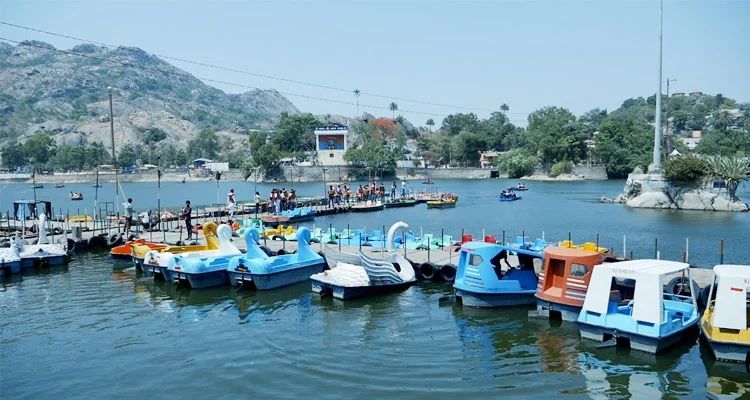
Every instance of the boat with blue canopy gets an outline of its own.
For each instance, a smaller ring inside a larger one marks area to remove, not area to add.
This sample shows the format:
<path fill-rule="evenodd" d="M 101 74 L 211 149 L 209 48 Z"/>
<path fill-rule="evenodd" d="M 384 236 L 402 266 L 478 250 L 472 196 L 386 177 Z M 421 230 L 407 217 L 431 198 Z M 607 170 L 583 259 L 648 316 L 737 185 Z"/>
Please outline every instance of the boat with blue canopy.
<path fill-rule="evenodd" d="M 653 354 L 657 353 L 675 344 L 696 327 L 698 323 L 697 305 L 694 290 L 688 295 L 665 293 L 664 282 L 674 277 L 683 276 L 690 277 L 689 264 L 671 261 L 646 259 L 599 265 L 593 270 L 590 282 L 578 320 L 582 338 L 623 346 Z M 633 290 L 622 291 L 624 281 L 629 281 L 628 286 L 634 286 Z"/>
<path fill-rule="evenodd" d="M 544 257 L 543 253 L 484 242 L 469 242 L 462 245 L 455 281 L 453 285 L 457 299 L 461 299 L 463 305 L 473 307 L 495 307 L 534 304 L 537 285 L 537 277 L 535 269 L 542 267 Z"/>

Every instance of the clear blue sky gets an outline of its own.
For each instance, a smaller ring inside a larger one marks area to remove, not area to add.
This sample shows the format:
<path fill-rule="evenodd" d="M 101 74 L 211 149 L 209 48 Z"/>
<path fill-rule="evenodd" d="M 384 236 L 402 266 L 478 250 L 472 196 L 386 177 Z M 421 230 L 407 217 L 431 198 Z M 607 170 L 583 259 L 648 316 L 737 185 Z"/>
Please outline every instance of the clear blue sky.
<path fill-rule="evenodd" d="M 513 122 L 524 124 L 526 113 L 547 105 L 563 106 L 578 114 L 599 106 L 613 111 L 625 98 L 652 95 L 656 89 L 657 73 L 659 1 L 528 1 L 462 2 L 412 1 L 329 2 L 235 1 L 198 2 L 172 1 L 28 1 L 5 0 L 0 3 L 0 20 L 107 43 L 140 47 L 149 52 L 286 78 L 389 96 L 467 107 L 484 117 L 504 103 L 510 104 Z M 672 90 L 720 93 L 744 102 L 750 101 L 749 1 L 666 1 L 664 23 L 664 78 L 675 78 Z M 354 103 L 353 94 L 176 63 L 193 75 L 298 94 Z M 406 117 L 421 126 L 430 115 L 439 123 L 446 114 L 465 110 L 395 100 Z M 355 116 L 355 106 L 288 96 L 301 111 Z M 0 25 L 0 37 L 43 40 L 60 48 L 70 48 L 78 42 Z M 387 107 L 391 99 L 362 95 L 360 111 L 389 116 L 390 111 L 374 109 L 365 105 Z M 232 93 L 243 90 L 213 84 Z M 405 110 L 424 112 L 431 115 L 416 114 Z"/>

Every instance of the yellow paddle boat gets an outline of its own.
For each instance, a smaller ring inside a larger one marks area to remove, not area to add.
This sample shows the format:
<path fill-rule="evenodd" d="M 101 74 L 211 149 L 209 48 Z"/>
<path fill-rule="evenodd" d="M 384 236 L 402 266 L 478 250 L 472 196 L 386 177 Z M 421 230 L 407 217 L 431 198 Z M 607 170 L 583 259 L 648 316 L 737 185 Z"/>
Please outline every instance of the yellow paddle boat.
<path fill-rule="evenodd" d="M 701 331 L 709 345 L 715 358 L 722 361 L 750 364 L 750 295 L 750 265 L 718 265 L 713 268 L 714 274 L 714 280 L 710 288 L 708 305 L 701 319 L 700 324 Z"/>
<path fill-rule="evenodd" d="M 285 229 L 283 225 L 280 225 L 276 228 L 267 230 L 262 234 L 267 238 L 273 239 L 277 238 L 293 236 L 295 233 L 294 227 L 287 225 Z"/>
<path fill-rule="evenodd" d="M 608 248 L 601 247 L 597 247 L 596 243 L 590 242 L 586 242 L 582 244 L 577 245 L 572 241 L 566 240 L 559 243 L 558 247 L 570 248 L 574 249 L 578 249 L 586 251 L 602 253 L 603 254 L 608 252 Z"/>
<path fill-rule="evenodd" d="M 206 240 L 206 244 L 174 246 L 168 246 L 156 249 L 146 244 L 136 243 L 132 243 L 132 257 L 134 264 L 145 272 L 150 275 L 144 265 L 143 261 L 147 253 L 153 250 L 159 252 L 181 253 L 199 251 L 214 250 L 219 248 L 219 241 L 216 235 L 217 229 L 217 225 L 213 222 L 207 222 L 202 227 Z"/>

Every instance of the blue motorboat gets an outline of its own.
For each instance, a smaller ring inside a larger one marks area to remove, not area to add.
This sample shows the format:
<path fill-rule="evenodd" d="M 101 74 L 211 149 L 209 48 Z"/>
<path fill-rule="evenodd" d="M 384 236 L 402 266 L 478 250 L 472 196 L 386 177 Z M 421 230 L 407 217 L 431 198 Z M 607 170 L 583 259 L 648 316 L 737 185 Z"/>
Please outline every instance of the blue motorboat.
<path fill-rule="evenodd" d="M 499 195 L 499 200 L 502 201 L 512 201 L 521 200 L 522 198 L 523 197 L 515 194 L 504 194 L 506 193 Z"/>
<path fill-rule="evenodd" d="M 170 279 L 175 283 L 187 282 L 191 288 L 205 288 L 223 285 L 230 283 L 227 271 L 227 267 L 231 259 L 242 253 L 235 245 L 229 241 L 218 248 L 218 254 L 213 254 L 206 256 L 193 257 L 190 253 L 176 254 L 169 260 L 168 267 Z M 220 239 L 231 238 L 232 231 L 228 225 L 223 224 L 218 227 L 217 233 Z M 253 231 L 248 237 L 255 236 L 256 242 L 259 235 L 257 231 Z"/>
<path fill-rule="evenodd" d="M 278 215 L 281 217 L 287 217 L 288 219 L 287 223 L 293 223 L 313 220 L 318 213 L 313 209 L 307 208 L 296 208 L 293 210 L 287 210 L 283 211 Z"/>
<path fill-rule="evenodd" d="M 610 264 L 603 264 L 594 269 L 578 320 L 582 337 L 602 342 L 610 342 L 614 345 L 624 345 L 634 349 L 654 354 L 675 344 L 687 333 L 698 325 L 698 316 L 695 291 L 691 291 L 689 296 L 670 293 L 665 293 L 664 284 L 665 278 L 686 276 L 689 282 L 690 272 L 689 265 L 685 263 L 661 260 L 633 260 Z M 634 289 L 625 291 L 621 290 L 623 281 L 629 282 L 629 286 L 634 285 Z"/>
<path fill-rule="evenodd" d="M 301 227 L 297 233 L 298 249 L 296 253 L 259 258 L 254 256 L 257 252 L 251 253 L 251 248 L 258 245 L 248 241 L 248 254 L 231 259 L 227 268 L 232 283 L 252 282 L 257 290 L 268 290 L 307 280 L 311 275 L 323 271 L 325 264 L 325 259 L 310 246 L 311 233 L 307 228 Z"/>
<path fill-rule="evenodd" d="M 0 248 L 0 276 L 15 274 L 21 272 L 21 265 L 20 248 L 13 238 L 11 238 L 11 247 L 7 248 Z"/>
<path fill-rule="evenodd" d="M 466 306 L 477 307 L 495 307 L 534 304 L 535 300 L 534 296 L 537 285 L 537 276 L 535 272 L 535 266 L 541 267 L 543 263 L 543 253 L 484 242 L 469 242 L 462 245 L 459 262 L 453 287 L 457 298 Z"/>

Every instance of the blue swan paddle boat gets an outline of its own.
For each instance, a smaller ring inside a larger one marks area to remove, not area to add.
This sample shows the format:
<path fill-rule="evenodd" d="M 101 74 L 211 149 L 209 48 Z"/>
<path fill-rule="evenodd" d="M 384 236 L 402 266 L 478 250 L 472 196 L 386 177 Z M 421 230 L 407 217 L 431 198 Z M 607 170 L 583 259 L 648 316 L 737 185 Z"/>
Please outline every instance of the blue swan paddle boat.
<path fill-rule="evenodd" d="M 298 249 L 297 253 L 265 257 L 257 257 L 258 253 L 253 247 L 257 247 L 257 243 L 246 238 L 248 246 L 248 251 L 246 255 L 233 258 L 227 268 L 232 283 L 252 282 L 257 290 L 269 290 L 307 280 L 311 275 L 323 271 L 325 264 L 325 260 L 320 254 L 316 253 L 310 245 L 311 234 L 308 228 L 302 226 L 297 232 Z"/>
<path fill-rule="evenodd" d="M 521 200 L 522 198 L 523 197 L 515 194 L 502 194 L 499 196 L 499 200 L 502 201 L 512 201 Z"/>
<path fill-rule="evenodd" d="M 610 264 L 603 264 L 594 268 L 583 306 L 578 318 L 582 338 L 620 345 L 629 345 L 630 348 L 654 354 L 677 343 L 684 335 L 697 326 L 699 319 L 694 291 L 688 296 L 669 293 L 665 293 L 664 286 L 665 277 L 680 277 L 683 273 L 689 280 L 690 276 L 689 264 L 662 260 L 633 260 Z M 634 281 L 635 287 L 631 293 L 624 293 L 617 281 Z"/>
<path fill-rule="evenodd" d="M 223 224 L 217 228 L 217 234 L 220 239 L 220 245 L 216 253 L 208 255 L 203 255 L 199 252 L 193 254 L 189 253 L 181 253 L 176 254 L 169 260 L 167 269 L 169 278 L 176 284 L 183 282 L 187 282 L 191 288 L 205 288 L 223 285 L 229 283 L 229 278 L 227 272 L 227 266 L 232 258 L 242 253 L 231 241 L 232 231 L 230 226 Z"/>
<path fill-rule="evenodd" d="M 535 304 L 534 296 L 538 283 L 535 271 L 535 263 L 541 268 L 543 261 L 543 253 L 484 242 L 469 242 L 462 245 L 455 281 L 453 285 L 457 299 L 460 298 L 463 305 L 473 307 L 496 307 Z M 508 262 L 510 257 L 513 263 Z"/>

